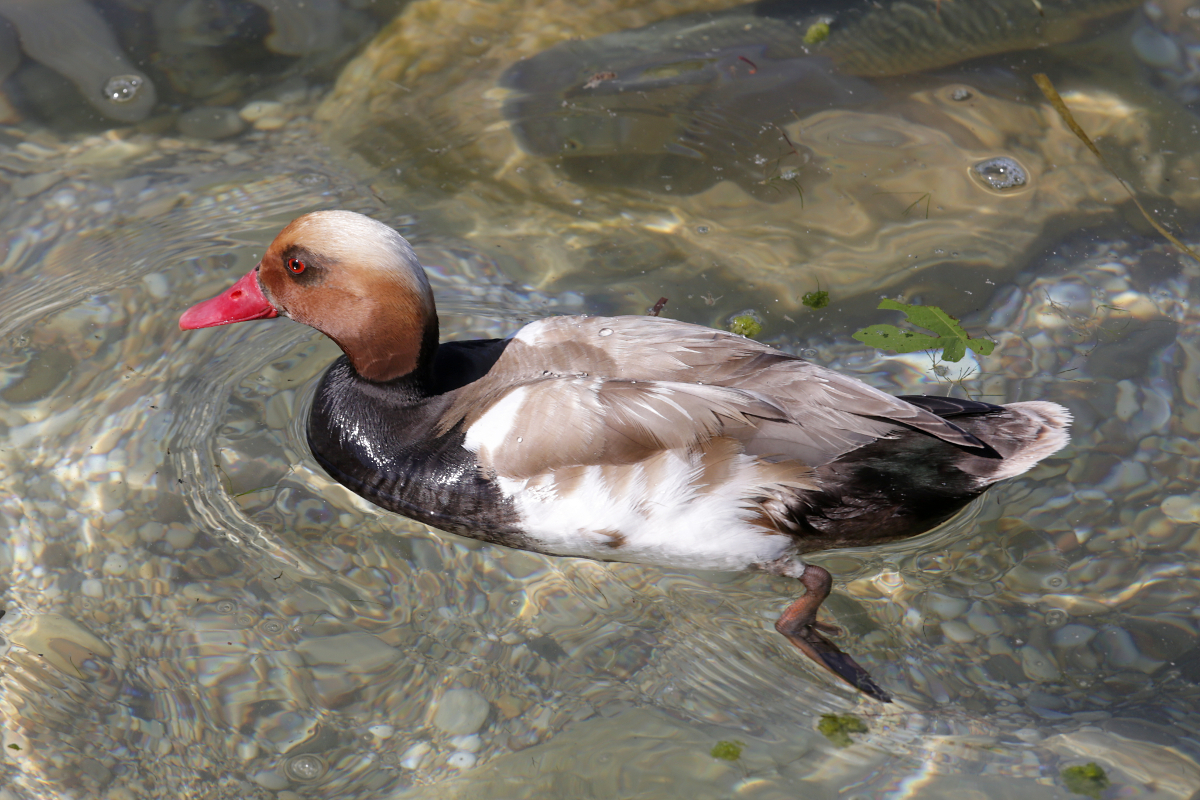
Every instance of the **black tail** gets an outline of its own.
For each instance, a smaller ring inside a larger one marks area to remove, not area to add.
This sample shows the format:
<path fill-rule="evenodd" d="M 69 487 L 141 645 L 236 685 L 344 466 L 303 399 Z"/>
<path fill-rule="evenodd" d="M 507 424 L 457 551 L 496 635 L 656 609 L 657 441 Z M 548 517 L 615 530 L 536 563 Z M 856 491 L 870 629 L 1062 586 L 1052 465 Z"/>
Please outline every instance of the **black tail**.
<path fill-rule="evenodd" d="M 816 470 L 820 491 L 801 493 L 793 514 L 801 530 L 797 537 L 806 551 L 843 546 L 861 546 L 906 538 L 928 531 L 945 521 L 993 483 L 1025 472 L 1069 443 L 1070 413 L 1060 405 L 1042 401 L 1022 402 L 1001 406 L 942 397 L 904 397 L 905 401 L 941 416 L 953 418 L 954 424 L 987 444 L 992 452 L 968 450 L 916 430 L 904 429 L 849 452 Z"/>

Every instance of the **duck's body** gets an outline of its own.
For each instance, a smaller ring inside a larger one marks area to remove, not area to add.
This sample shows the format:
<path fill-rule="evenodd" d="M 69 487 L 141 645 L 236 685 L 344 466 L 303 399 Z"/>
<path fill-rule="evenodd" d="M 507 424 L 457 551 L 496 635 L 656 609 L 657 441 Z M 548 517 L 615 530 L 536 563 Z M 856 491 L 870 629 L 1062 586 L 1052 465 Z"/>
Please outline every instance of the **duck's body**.
<path fill-rule="evenodd" d="M 799 579 L 809 590 L 784 613 L 776 627 L 806 654 L 873 697 L 887 699 L 862 668 L 823 637 L 814 613 L 830 589 L 830 574 L 801 560 L 803 552 L 897 540 L 932 529 L 996 481 L 1019 474 L 1065 445 L 1070 415 L 1054 403 L 1030 402 L 1001 406 L 942 398 L 895 398 L 859 382 L 740 336 L 675 321 L 649 317 L 555 317 L 531 323 L 509 339 L 438 344 L 432 292 L 410 248 L 392 229 L 345 211 L 302 216 L 280 234 L 258 268 L 223 295 L 189 310 L 180 325 L 191 328 L 287 314 L 330 334 L 346 352 L 321 379 L 309 418 L 308 439 L 315 458 L 336 480 L 377 505 L 439 528 L 486 541 L 544 553 L 695 569 L 764 571 Z"/>

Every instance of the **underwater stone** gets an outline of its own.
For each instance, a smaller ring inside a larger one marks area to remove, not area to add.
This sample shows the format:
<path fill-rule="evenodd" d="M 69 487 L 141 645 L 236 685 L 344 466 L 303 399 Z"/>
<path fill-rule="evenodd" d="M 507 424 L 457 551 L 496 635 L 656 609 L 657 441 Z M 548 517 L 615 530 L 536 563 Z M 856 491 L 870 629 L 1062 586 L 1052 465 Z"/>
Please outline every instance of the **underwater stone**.
<path fill-rule="evenodd" d="M 7 77 L 13 73 L 19 65 L 21 58 L 19 44 L 14 30 L 0 16 L 0 82 L 4 81 Z"/>
<path fill-rule="evenodd" d="M 195 138 L 220 139 L 239 134 L 245 127 L 242 119 L 235 109 L 223 107 L 206 107 L 193 109 L 182 114 L 177 121 L 177 127 L 182 135 Z"/>
<path fill-rule="evenodd" d="M 266 789 L 275 791 L 284 789 L 290 784 L 287 779 L 271 769 L 264 769 L 257 772 L 250 777 L 251 781 Z"/>
<path fill-rule="evenodd" d="M 483 725 L 490 710 L 490 705 L 484 696 L 474 689 L 458 688 L 447 691 L 438 702 L 433 717 L 433 725 L 444 732 L 454 736 L 476 733 Z"/>
<path fill-rule="evenodd" d="M 112 779 L 113 775 L 110 769 L 101 762 L 95 758 L 85 757 L 79 761 L 79 769 L 90 777 L 101 786 L 106 786 Z"/>
<path fill-rule="evenodd" d="M 1107 658 L 1108 662 L 1114 666 L 1122 668 L 1130 667 L 1147 671 L 1147 667 L 1152 666 L 1153 662 L 1140 652 L 1131 634 L 1124 629 L 1116 626 L 1107 626 L 1101 632 L 1096 641 L 1096 649 Z"/>
<path fill-rule="evenodd" d="M 337 665 L 350 672 L 373 672 L 385 667 L 398 659 L 397 651 L 372 634 L 357 631 L 309 639 L 297 645 L 296 649 L 310 665 Z"/>
<path fill-rule="evenodd" d="M 135 68 L 121 49 L 104 19 L 85 0 L 40 0 L 36 4 L 20 0 L 0 0 L 0 15 L 10 21 L 17 30 L 22 49 L 31 58 L 69 79 L 91 105 L 107 117 L 122 122 L 135 122 L 145 118 L 156 104 L 156 93 L 153 84 L 147 76 Z"/>
<path fill-rule="evenodd" d="M 946 621 L 941 624 L 942 633 L 950 640 L 959 643 L 968 643 L 974 641 L 977 635 L 967 624 L 956 621 Z"/>
<path fill-rule="evenodd" d="M 452 736 L 449 741 L 450 745 L 458 750 L 476 754 L 482 748 L 483 744 L 481 737 L 476 734 L 470 734 L 468 735 Z"/>
<path fill-rule="evenodd" d="M 1179 47 L 1173 39 L 1164 35 L 1152 27 L 1144 26 L 1134 32 L 1131 38 L 1131 43 L 1135 52 L 1142 61 L 1151 66 L 1158 68 L 1171 68 L 1179 66 L 1181 52 Z"/>
<path fill-rule="evenodd" d="M 1054 660 L 1037 648 L 1031 645 L 1026 645 L 1020 650 L 1022 668 L 1029 679 L 1040 682 L 1050 682 L 1060 680 L 1062 675 Z"/>
<path fill-rule="evenodd" d="M 74 676 L 79 674 L 71 658 L 75 652 L 81 651 L 108 659 L 112 657 L 112 651 L 106 644 L 77 622 L 58 614 L 39 614 L 26 619 L 9 635 L 12 641 L 30 651 L 41 654 L 44 659 L 64 674 Z"/>
<path fill-rule="evenodd" d="M 249 103 L 242 108 L 239 113 L 240 118 L 246 122 L 253 124 L 264 118 L 283 116 L 285 108 L 283 104 L 276 101 L 258 100 Z"/>
<path fill-rule="evenodd" d="M 251 0 L 257 5 L 266 10 L 270 17 L 273 32 L 265 41 L 266 46 L 274 52 L 284 55 L 300 56 L 327 50 L 339 42 L 341 34 L 340 10 L 337 0 Z"/>
<path fill-rule="evenodd" d="M 103 565 L 103 570 L 106 575 L 115 576 L 123 575 L 128 570 L 128 561 L 124 556 L 117 553 L 110 553 L 107 557 Z"/>
<path fill-rule="evenodd" d="M 1000 632 L 1001 627 L 997 621 L 990 615 L 983 611 L 979 603 L 976 603 L 967 616 L 967 624 L 975 631 L 980 634 L 990 636 Z"/>
<path fill-rule="evenodd" d="M 1184 524 L 1200 522 L 1200 497 L 1193 495 L 1173 495 L 1164 499 L 1160 504 L 1160 508 L 1164 516 L 1175 522 Z"/>
<path fill-rule="evenodd" d="M 390 738 L 395 732 L 394 726 L 385 724 L 377 724 L 369 727 L 368 732 L 373 736 L 381 740 Z"/>
<path fill-rule="evenodd" d="M 956 619 L 966 613 L 968 606 L 968 602 L 962 599 L 931 592 L 928 596 L 926 603 L 926 609 L 944 620 Z"/>
<path fill-rule="evenodd" d="M 407 749 L 400 757 L 400 766 L 406 769 L 414 770 L 417 769 L 424 758 L 432 749 L 432 745 L 425 741 L 419 741 Z"/>
<path fill-rule="evenodd" d="M 147 544 L 160 540 L 164 535 L 166 528 L 161 523 L 154 521 L 149 521 L 138 528 L 137 532 L 140 539 Z"/>
<path fill-rule="evenodd" d="M 180 525 L 172 525 L 168 530 L 165 537 L 168 544 L 176 550 L 189 548 L 194 542 L 196 533 Z"/>

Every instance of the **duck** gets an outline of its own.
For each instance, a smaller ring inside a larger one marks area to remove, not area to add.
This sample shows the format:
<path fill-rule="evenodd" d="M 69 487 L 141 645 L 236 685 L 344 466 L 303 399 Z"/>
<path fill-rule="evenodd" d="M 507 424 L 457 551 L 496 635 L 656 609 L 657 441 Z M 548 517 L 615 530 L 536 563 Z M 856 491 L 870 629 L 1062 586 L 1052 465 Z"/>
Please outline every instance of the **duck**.
<path fill-rule="evenodd" d="M 658 316 L 552 316 L 529 323 L 506 338 L 442 342 L 430 281 L 408 241 L 390 226 L 352 211 L 327 210 L 302 215 L 282 229 L 254 268 L 225 291 L 188 309 L 178 321 L 183 331 L 283 316 L 314 327 L 343 350 L 319 380 L 306 423 L 311 456 L 334 480 L 381 508 L 442 530 L 502 546 L 545 554 L 696 570 L 763 572 L 796 580 L 805 591 L 781 612 L 775 630 L 813 662 L 871 698 L 890 703 L 890 694 L 831 639 L 842 632 L 816 615 L 832 588 L 832 574 L 803 556 L 830 548 L 865 547 L 912 537 L 940 526 L 991 485 L 1026 472 L 1068 444 L 1071 413 L 1048 400 L 995 404 L 941 396 L 892 396 L 850 377 L 740 335 Z"/>

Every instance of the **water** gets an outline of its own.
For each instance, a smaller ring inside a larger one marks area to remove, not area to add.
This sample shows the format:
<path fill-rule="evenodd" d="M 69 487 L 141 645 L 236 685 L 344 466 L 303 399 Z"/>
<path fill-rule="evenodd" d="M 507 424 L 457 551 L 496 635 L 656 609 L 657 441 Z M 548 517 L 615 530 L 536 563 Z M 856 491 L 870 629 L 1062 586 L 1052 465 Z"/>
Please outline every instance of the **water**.
<path fill-rule="evenodd" d="M 318 4 L 341 15 L 336 43 L 314 38 L 301 58 L 265 46 L 271 20 L 253 4 L 224 6 L 244 27 L 204 23 L 204 62 L 145 69 L 166 106 L 116 133 L 88 100 L 26 58 L 3 88 L 10 121 L 0 134 L 0 447 L 1 731 L 0 798 L 299 797 L 1072 797 L 1062 771 L 1094 761 L 1112 781 L 1105 797 L 1191 798 L 1200 786 L 1196 722 L 1200 419 L 1195 302 L 1190 288 L 1200 268 L 1142 223 L 1112 179 L 1022 76 L 1045 68 L 1109 161 L 1158 217 L 1190 242 L 1196 198 L 1187 8 L 1165 4 L 1150 21 L 1124 12 L 1094 40 L 910 76 L 863 77 L 872 101 L 816 108 L 757 133 L 737 117 L 760 112 L 737 91 L 649 96 L 671 126 L 701 108 L 700 160 L 656 161 L 650 173 L 598 128 L 585 156 L 539 154 L 521 140 L 509 66 L 568 37 L 628 30 L 699 6 L 528 7 L 515 1 L 484 6 L 429 3 L 385 10 Z M 177 315 L 249 270 L 279 227 L 303 211 L 334 206 L 369 213 L 411 237 L 430 271 L 446 337 L 500 336 L 541 315 L 582 312 L 641 313 L 663 295 L 676 318 L 718 325 L 749 309 L 763 322 L 763 339 L 896 393 L 963 391 L 995 401 L 1042 398 L 1065 403 L 1076 415 L 1073 446 L 1021 479 L 999 486 L 941 530 L 898 545 L 820 555 L 839 582 L 826 606 L 850 649 L 898 699 L 884 707 L 830 681 L 772 631 L 795 583 L 762 576 L 687 573 L 538 556 L 481 545 L 383 514 L 329 480 L 308 455 L 301 426 L 315 381 L 338 351 L 319 334 L 284 320 L 181 334 Z M 998 342 L 993 356 L 937 366 L 924 354 L 890 357 L 854 342 L 848 333 L 885 317 L 872 308 L 882 294 L 941 305 Z M 122 4 L 97 2 L 133 59 L 181 32 Z M 220 139 L 181 138 L 167 112 L 208 108 L 218 86 L 241 131 Z M 635 69 L 668 76 L 645 33 L 630 34 L 627 59 L 587 92 L 630 79 Z M 341 74 L 354 49 L 394 11 L 410 15 Z M 819 727 L 826 714 L 855 715 L 867 729 L 836 741 Z M 711 755 L 720 741 L 742 743 L 735 761 Z M 810 310 L 800 300 L 819 286 L 831 305 Z M 745 56 L 768 77 L 776 54 Z M 627 114 L 593 98 L 586 114 Z"/>

